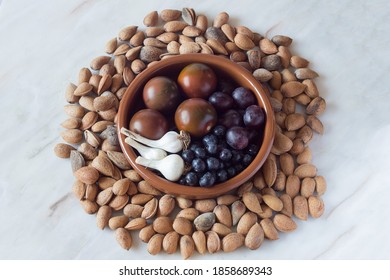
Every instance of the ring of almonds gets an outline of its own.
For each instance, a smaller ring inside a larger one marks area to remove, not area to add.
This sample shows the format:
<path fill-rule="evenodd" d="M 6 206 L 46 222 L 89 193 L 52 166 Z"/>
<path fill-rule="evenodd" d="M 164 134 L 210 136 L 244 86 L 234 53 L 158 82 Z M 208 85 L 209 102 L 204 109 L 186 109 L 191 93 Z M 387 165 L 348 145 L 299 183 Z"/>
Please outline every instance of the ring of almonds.
<path fill-rule="evenodd" d="M 116 37 L 108 41 L 105 46 L 106 54 L 92 59 L 89 68 L 80 69 L 77 83 L 68 85 L 65 96 L 68 103 L 64 109 L 69 118 L 62 123 L 61 137 L 66 142 L 55 145 L 55 154 L 61 158 L 69 158 L 75 179 L 72 191 L 87 214 L 96 214 L 97 228 L 112 230 L 120 246 L 127 250 L 131 248 L 135 237 L 148 244 L 147 249 L 152 256 L 162 252 L 172 254 L 179 251 L 185 260 L 197 252 L 201 254 L 233 251 L 243 246 L 251 250 L 258 249 L 265 240 L 278 240 L 279 234 L 296 230 L 297 225 L 294 219 L 320 218 L 324 211 L 322 196 L 326 190 L 326 182 L 323 176 L 317 175 L 317 169 L 312 163 L 312 153 L 308 146 L 315 133 L 323 134 L 324 128 L 318 117 L 326 108 L 325 100 L 320 96 L 314 80 L 319 75 L 309 67 L 309 60 L 290 53 L 291 38 L 279 34 L 268 39 L 244 26 L 230 26 L 228 13 L 220 12 L 213 21 L 189 8 L 183 8 L 182 11 L 169 9 L 160 12 L 154 11 L 144 16 L 144 27 L 130 26 L 123 28 Z M 254 177 L 234 191 L 214 199 L 192 200 L 161 193 L 145 181 L 131 168 L 119 146 L 115 125 L 118 106 L 127 87 L 138 73 L 159 60 L 186 53 L 202 53 L 222 56 L 233 61 L 252 72 L 254 77 L 270 91 L 269 97 L 275 114 L 277 130 L 271 152 L 264 164 Z"/>

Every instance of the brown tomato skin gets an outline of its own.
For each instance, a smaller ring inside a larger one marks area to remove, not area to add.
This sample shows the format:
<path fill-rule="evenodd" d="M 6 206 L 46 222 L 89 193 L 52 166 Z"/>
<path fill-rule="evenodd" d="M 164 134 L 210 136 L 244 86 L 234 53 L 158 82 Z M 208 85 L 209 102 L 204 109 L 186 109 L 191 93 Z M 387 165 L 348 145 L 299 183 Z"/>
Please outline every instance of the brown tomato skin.
<path fill-rule="evenodd" d="M 149 139 L 156 140 L 161 138 L 164 134 L 168 132 L 168 123 L 165 117 L 159 112 L 155 110 L 151 109 L 143 109 L 133 114 L 135 115 L 131 118 L 129 126 L 130 130 L 143 136 Z"/>
<path fill-rule="evenodd" d="M 202 98 L 206 99 L 215 91 L 217 84 L 217 79 L 216 75 L 212 69 L 208 66 L 204 64 L 200 63 L 193 63 L 183 68 L 178 77 L 178 83 L 184 93 L 190 98 Z"/>
<path fill-rule="evenodd" d="M 176 83 L 172 80 L 167 77 L 162 76 L 158 76 L 149 80 L 144 87 L 143 92 L 143 99 L 145 104 L 147 108 L 156 110 L 167 113 L 176 109 L 181 99 L 181 95 L 180 94 Z"/>
<path fill-rule="evenodd" d="M 214 127 L 217 121 L 217 115 L 216 111 L 212 105 L 203 99 L 199 98 L 192 98 L 184 101 L 180 104 L 175 113 L 175 122 L 176 126 L 179 130 L 183 130 L 191 134 L 191 136 L 198 137 L 204 136 L 206 134 Z"/>

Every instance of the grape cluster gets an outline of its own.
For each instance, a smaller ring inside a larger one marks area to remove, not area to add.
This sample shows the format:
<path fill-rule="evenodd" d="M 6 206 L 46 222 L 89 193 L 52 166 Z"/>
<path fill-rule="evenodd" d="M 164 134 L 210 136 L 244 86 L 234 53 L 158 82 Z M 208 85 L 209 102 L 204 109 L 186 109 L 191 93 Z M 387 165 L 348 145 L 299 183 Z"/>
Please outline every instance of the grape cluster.
<path fill-rule="evenodd" d="M 189 171 L 181 177 L 179 183 L 183 185 L 193 186 L 210 187 L 218 183 L 222 183 L 235 176 L 245 169 L 252 161 L 258 152 L 263 134 L 265 122 L 265 114 L 262 108 L 258 104 L 255 96 L 252 91 L 243 87 L 235 87 L 228 81 L 220 80 L 218 90 L 209 96 L 208 101 L 216 109 L 218 116 L 218 124 L 209 133 L 200 139 L 194 139 L 188 150 L 182 152 L 182 157 L 188 166 Z"/>
<path fill-rule="evenodd" d="M 258 145 L 254 144 L 248 145 L 245 149 L 239 150 L 233 148 L 227 143 L 226 138 L 227 128 L 222 125 L 218 125 L 213 128 L 211 132 L 198 141 L 193 142 L 187 150 L 183 151 L 181 155 L 185 162 L 190 167 L 190 171 L 183 175 L 179 182 L 182 185 L 207 187 L 211 187 L 217 183 L 222 183 L 233 177 L 239 173 L 252 162 L 259 149 Z"/>

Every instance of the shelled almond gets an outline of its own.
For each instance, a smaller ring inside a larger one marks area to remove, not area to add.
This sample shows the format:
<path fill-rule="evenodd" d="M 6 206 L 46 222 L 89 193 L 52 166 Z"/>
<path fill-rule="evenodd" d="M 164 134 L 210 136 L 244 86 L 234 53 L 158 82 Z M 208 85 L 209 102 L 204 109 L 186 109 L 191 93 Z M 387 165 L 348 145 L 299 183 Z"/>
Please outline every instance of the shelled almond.
<path fill-rule="evenodd" d="M 119 245 L 127 251 L 132 247 L 134 231 L 138 231 L 139 239 L 147 244 L 148 253 L 154 255 L 164 251 L 170 255 L 179 250 L 184 259 L 191 257 L 195 251 L 201 254 L 233 251 L 242 246 L 254 250 L 260 247 L 264 240 L 279 240 L 279 232 L 291 232 L 299 226 L 293 219 L 308 220 L 309 216 L 317 219 L 324 213 L 324 203 L 321 197 L 326 191 L 326 182 L 312 162 L 312 153 L 308 145 L 316 134 L 324 134 L 324 126 L 319 117 L 326 110 L 326 102 L 320 95 L 315 80 L 319 74 L 312 69 L 308 59 L 292 53 L 289 47 L 293 41 L 289 36 L 278 35 L 268 38 L 243 26 L 233 26 L 229 21 L 229 14 L 225 12 L 218 14 L 213 21 L 189 8 L 181 10 L 166 9 L 160 12 L 154 11 L 147 14 L 143 21 L 145 28 L 132 25 L 125 27 L 118 32 L 118 37 L 108 40 L 104 49 L 106 53 L 91 60 L 90 66 L 80 69 L 77 83 L 68 85 L 65 92 L 65 98 L 68 103 L 64 109 L 68 119 L 63 122 L 61 135 L 66 144 L 57 144 L 53 150 L 59 158 L 70 158 L 76 181 L 71 189 L 87 214 L 96 214 L 96 223 L 99 229 L 109 228 L 114 231 Z M 121 151 L 117 140 L 107 136 L 109 130 L 115 128 L 117 110 L 126 88 L 140 72 L 156 61 L 185 53 L 206 53 L 226 57 L 251 71 L 256 79 L 269 89 L 277 127 L 274 144 L 271 153 L 260 170 L 251 179 L 236 190 L 213 199 L 193 200 L 162 193 L 141 178 L 131 167 Z"/>

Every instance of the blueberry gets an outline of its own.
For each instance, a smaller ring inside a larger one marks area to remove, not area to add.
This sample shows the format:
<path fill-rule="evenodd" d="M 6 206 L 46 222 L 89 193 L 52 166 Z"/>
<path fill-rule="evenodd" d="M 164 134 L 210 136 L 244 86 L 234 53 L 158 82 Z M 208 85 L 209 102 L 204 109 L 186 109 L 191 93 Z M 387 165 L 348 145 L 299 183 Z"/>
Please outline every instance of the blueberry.
<path fill-rule="evenodd" d="M 196 142 L 192 143 L 191 142 L 190 149 L 190 150 L 194 151 L 194 153 L 197 148 L 201 148 L 201 144 Z"/>
<path fill-rule="evenodd" d="M 195 149 L 195 153 L 196 157 L 201 158 L 205 158 L 206 156 L 206 150 L 204 148 L 200 147 L 199 147 Z"/>
<path fill-rule="evenodd" d="M 243 166 L 247 166 L 252 162 L 253 158 L 250 154 L 245 154 L 242 160 L 242 163 L 245 165 Z"/>
<path fill-rule="evenodd" d="M 243 156 L 242 153 L 239 152 L 235 150 L 233 150 L 232 153 L 232 159 L 231 159 L 233 163 L 237 163 L 241 161 Z"/>
<path fill-rule="evenodd" d="M 208 157 L 206 161 L 208 169 L 209 170 L 218 170 L 220 165 L 220 164 L 219 160 L 213 157 L 209 157 L 209 159 Z"/>
<path fill-rule="evenodd" d="M 229 161 L 232 157 L 232 153 L 229 149 L 225 148 L 221 150 L 219 154 L 219 158 L 223 161 Z"/>
<path fill-rule="evenodd" d="M 181 177 L 179 181 L 177 182 L 181 185 L 186 185 L 186 182 L 185 177 Z"/>
<path fill-rule="evenodd" d="M 220 182 L 225 182 L 228 178 L 228 174 L 226 170 L 219 170 L 217 173 L 217 181 Z"/>
<path fill-rule="evenodd" d="M 222 125 L 218 125 L 214 127 L 212 131 L 214 135 L 221 138 L 224 137 L 224 136 L 226 132 L 226 128 Z"/>
<path fill-rule="evenodd" d="M 248 154 L 252 156 L 256 156 L 259 150 L 259 147 L 255 144 L 251 144 L 248 148 L 247 153 L 248 151 Z"/>
<path fill-rule="evenodd" d="M 230 178 L 236 175 L 236 171 L 235 167 L 232 166 L 227 169 L 227 173 Z"/>
<path fill-rule="evenodd" d="M 202 140 L 202 141 L 205 146 L 211 144 L 217 144 L 218 140 L 216 136 L 212 134 L 207 134 L 209 135 L 204 136 Z"/>
<path fill-rule="evenodd" d="M 216 176 L 212 173 L 210 172 L 206 172 L 199 180 L 199 185 L 202 187 L 208 187 L 213 186 L 216 180 Z"/>
<path fill-rule="evenodd" d="M 192 167 L 195 172 L 201 172 L 205 171 L 206 167 L 206 164 L 202 159 L 196 158 L 192 161 Z"/>
<path fill-rule="evenodd" d="M 190 150 L 185 150 L 184 152 L 183 150 L 181 157 L 182 155 L 183 160 L 187 163 L 191 163 L 194 158 L 195 158 L 195 154 L 194 151 Z"/>
<path fill-rule="evenodd" d="M 206 151 L 210 154 L 216 154 L 218 151 L 218 147 L 216 143 L 212 143 L 205 145 Z"/>
<path fill-rule="evenodd" d="M 219 169 L 221 170 L 225 168 L 225 163 L 221 161 L 219 161 Z"/>
<path fill-rule="evenodd" d="M 198 184 L 198 177 L 195 172 L 190 172 L 185 175 L 185 181 L 187 185 L 193 186 Z"/>

